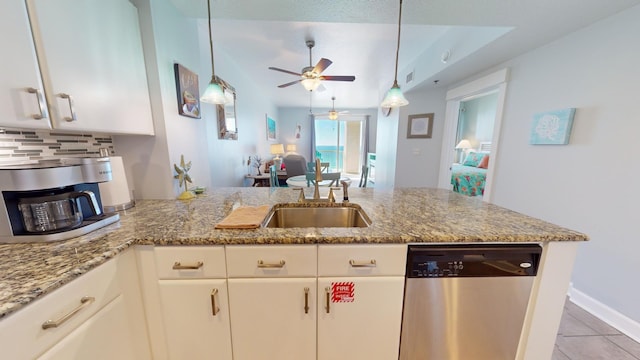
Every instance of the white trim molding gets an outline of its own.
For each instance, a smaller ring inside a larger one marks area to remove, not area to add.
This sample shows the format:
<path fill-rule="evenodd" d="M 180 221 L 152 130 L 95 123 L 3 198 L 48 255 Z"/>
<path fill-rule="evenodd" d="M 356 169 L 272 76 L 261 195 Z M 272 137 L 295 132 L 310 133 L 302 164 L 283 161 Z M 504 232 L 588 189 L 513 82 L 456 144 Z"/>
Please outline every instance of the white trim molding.
<path fill-rule="evenodd" d="M 572 302 L 606 323 L 615 328 L 635 341 L 640 343 L 640 323 L 626 316 L 575 288 L 571 282 L 569 289 L 569 297 Z"/>

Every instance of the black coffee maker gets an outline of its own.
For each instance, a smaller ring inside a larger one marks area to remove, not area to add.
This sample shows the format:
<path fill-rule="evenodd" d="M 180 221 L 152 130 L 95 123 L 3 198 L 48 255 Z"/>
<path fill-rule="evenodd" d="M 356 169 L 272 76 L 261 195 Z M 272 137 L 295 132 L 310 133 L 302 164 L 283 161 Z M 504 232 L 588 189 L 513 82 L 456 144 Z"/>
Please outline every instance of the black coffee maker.
<path fill-rule="evenodd" d="M 119 220 L 118 213 L 103 214 L 98 183 L 111 180 L 111 168 L 109 158 L 62 158 L 64 159 L 31 161 L 25 163 L 0 166 L 0 238 L 3 243 L 41 242 L 62 240 L 85 234 L 96 229 Z"/>

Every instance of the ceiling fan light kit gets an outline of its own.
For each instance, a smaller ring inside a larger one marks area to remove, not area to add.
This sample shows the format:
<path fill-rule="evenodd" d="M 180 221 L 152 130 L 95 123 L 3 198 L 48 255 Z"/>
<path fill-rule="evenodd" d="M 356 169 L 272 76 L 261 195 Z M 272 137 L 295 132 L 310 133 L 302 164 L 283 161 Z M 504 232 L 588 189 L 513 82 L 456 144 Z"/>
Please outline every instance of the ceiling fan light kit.
<path fill-rule="evenodd" d="M 306 44 L 309 49 L 309 66 L 303 68 L 299 74 L 295 72 L 274 67 L 269 67 L 268 69 L 286 73 L 289 74 L 299 76 L 299 79 L 291 82 L 279 85 L 278 88 L 284 88 L 299 83 L 308 91 L 315 91 L 321 85 L 321 81 L 325 80 L 332 81 L 354 81 L 356 76 L 346 76 L 322 75 L 322 73 L 326 68 L 332 64 L 331 60 L 322 57 L 314 67 L 312 64 L 312 49 L 315 45 L 315 40 L 307 40 Z"/>
<path fill-rule="evenodd" d="M 213 44 L 212 40 L 211 21 L 211 9 L 210 0 L 207 0 L 208 10 L 208 23 L 210 51 L 211 64 L 212 72 L 212 77 L 210 82 L 200 99 L 202 102 L 214 104 L 225 104 L 229 102 L 229 98 L 225 96 L 223 86 L 221 81 L 215 74 L 214 65 Z"/>
<path fill-rule="evenodd" d="M 400 6 L 399 10 L 397 43 L 395 65 L 394 81 L 393 85 L 387 93 L 381 104 L 381 107 L 386 108 L 390 108 L 404 106 L 409 104 L 408 100 L 404 96 L 398 84 L 397 79 L 398 60 L 400 44 L 401 17 L 402 13 L 402 0 L 399 0 Z"/>

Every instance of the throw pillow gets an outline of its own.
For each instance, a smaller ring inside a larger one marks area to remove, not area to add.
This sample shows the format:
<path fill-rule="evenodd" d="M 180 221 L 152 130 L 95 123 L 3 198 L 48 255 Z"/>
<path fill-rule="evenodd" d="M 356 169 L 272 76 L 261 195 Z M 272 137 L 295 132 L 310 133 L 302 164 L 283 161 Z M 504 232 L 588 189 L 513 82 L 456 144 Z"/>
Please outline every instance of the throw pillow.
<path fill-rule="evenodd" d="M 480 168 L 486 169 L 488 168 L 489 158 L 490 157 L 488 154 L 484 156 L 480 162 L 477 167 Z"/>
<path fill-rule="evenodd" d="M 480 163 L 482 159 L 486 154 L 484 153 L 479 153 L 472 151 L 466 156 L 466 157 L 463 163 L 463 165 L 468 166 L 477 167 Z"/>

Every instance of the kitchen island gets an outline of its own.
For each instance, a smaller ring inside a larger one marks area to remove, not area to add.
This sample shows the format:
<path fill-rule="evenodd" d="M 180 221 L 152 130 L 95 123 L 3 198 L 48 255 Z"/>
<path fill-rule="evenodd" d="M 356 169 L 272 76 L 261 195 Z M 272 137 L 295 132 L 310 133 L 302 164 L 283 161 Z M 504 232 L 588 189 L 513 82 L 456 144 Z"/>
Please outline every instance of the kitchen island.
<path fill-rule="evenodd" d="M 557 327 L 578 241 L 588 240 L 586 235 L 536 219 L 475 199 L 444 190 L 415 188 L 387 190 L 368 188 L 349 189 L 351 202 L 360 205 L 371 220 L 371 226 L 364 228 L 263 228 L 247 230 L 217 230 L 213 227 L 236 207 L 295 202 L 299 193 L 291 189 L 253 188 L 216 188 L 189 201 L 155 200 L 140 201 L 134 208 L 121 213 L 121 221 L 77 238 L 59 242 L 40 244 L 18 244 L 0 245 L 2 276 L 0 280 L 0 319 L 4 318 L 56 289 L 106 262 L 131 246 L 258 245 L 280 244 L 295 245 L 330 244 L 474 243 L 542 243 L 545 251 L 527 317 L 522 342 L 527 342 L 519 356 L 534 359 L 533 348 L 548 347 L 549 335 L 545 336 L 543 331 Z"/>

